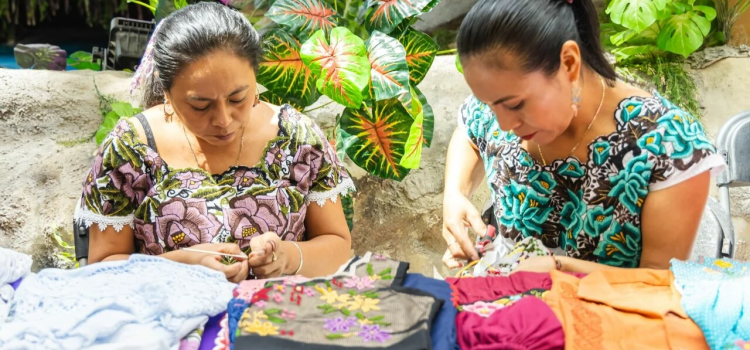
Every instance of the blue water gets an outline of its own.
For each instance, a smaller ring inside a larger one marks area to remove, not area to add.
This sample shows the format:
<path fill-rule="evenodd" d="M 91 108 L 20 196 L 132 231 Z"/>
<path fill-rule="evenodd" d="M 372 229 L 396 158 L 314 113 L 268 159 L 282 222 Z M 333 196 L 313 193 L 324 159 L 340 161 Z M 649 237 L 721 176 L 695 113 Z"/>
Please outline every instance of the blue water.
<path fill-rule="evenodd" d="M 0 45 L 0 68 L 20 69 L 15 60 L 13 51 L 13 47 L 5 45 Z M 61 49 L 66 50 L 67 56 L 77 51 L 91 52 L 93 48 L 94 44 L 72 44 L 68 45 L 60 45 Z M 67 70 L 77 70 L 70 66 L 67 66 Z"/>

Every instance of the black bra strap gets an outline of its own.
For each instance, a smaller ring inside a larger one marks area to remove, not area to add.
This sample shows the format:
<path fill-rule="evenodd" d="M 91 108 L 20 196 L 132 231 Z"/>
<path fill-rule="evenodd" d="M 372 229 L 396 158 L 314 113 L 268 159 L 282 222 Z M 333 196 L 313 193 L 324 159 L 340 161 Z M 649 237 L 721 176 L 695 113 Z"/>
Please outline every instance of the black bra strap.
<path fill-rule="evenodd" d="M 155 140 L 150 125 L 145 117 L 142 113 L 140 113 L 135 116 L 138 121 L 142 124 L 144 131 L 146 135 L 148 146 L 156 152 L 158 153 Z"/>

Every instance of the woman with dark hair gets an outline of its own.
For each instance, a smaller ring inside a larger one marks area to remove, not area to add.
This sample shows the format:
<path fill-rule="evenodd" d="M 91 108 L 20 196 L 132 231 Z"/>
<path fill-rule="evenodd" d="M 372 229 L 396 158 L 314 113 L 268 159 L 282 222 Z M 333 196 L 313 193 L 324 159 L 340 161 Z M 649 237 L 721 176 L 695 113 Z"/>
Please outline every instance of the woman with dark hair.
<path fill-rule="evenodd" d="M 135 86 L 143 85 L 143 106 L 149 108 L 136 117 L 121 121 L 104 141 L 84 184 L 83 194 L 75 215 L 76 220 L 90 227 L 90 262 L 124 259 L 134 253 L 157 255 L 186 264 L 200 264 L 225 273 L 229 280 L 236 282 L 253 275 L 264 278 L 290 274 L 317 276 L 333 273 L 350 256 L 351 238 L 338 197 L 354 189 L 353 183 L 324 134 L 316 124 L 287 105 L 279 107 L 259 101 L 256 74 L 261 57 L 259 36 L 242 14 L 216 3 L 199 3 L 179 10 L 163 20 L 157 28 L 134 81 Z M 240 255 L 239 262 L 214 254 L 195 251 Z"/>
<path fill-rule="evenodd" d="M 544 256 L 523 260 L 516 270 L 547 272 L 554 269 L 586 273 L 599 269 L 640 267 L 666 269 L 671 258 L 688 259 L 709 193 L 710 176 L 721 171 L 725 164 L 707 138 L 699 121 L 658 94 L 651 94 L 618 81 L 615 72 L 605 58 L 600 41 L 596 10 L 591 0 L 480 0 L 465 18 L 460 28 L 457 43 L 465 78 L 473 93 L 460 108 L 459 123 L 449 146 L 446 169 L 443 235 L 449 247 L 443 260 L 451 269 L 463 265 L 457 259 L 478 259 L 478 254 L 467 234 L 467 226 L 482 235 L 487 228 L 468 198 L 485 176 L 490 187 L 499 234 L 494 243 L 495 249 L 507 248 L 528 237 L 538 238 L 555 256 L 554 260 Z"/>

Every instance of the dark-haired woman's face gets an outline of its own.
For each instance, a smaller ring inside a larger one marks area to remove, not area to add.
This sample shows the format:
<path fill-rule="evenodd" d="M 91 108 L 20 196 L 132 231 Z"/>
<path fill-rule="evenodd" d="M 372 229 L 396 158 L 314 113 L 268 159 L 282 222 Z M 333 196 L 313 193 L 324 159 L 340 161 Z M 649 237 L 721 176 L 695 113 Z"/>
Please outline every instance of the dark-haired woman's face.
<path fill-rule="evenodd" d="M 552 142 L 568 128 L 573 117 L 572 100 L 572 84 L 568 74 L 562 69 L 557 73 L 550 76 L 542 71 L 524 72 L 512 57 L 506 57 L 502 66 L 507 68 L 498 68 L 498 65 L 491 62 L 484 62 L 482 56 L 469 60 L 464 66 L 464 76 L 474 95 L 491 108 L 496 115 L 500 128 L 504 131 L 511 131 L 526 141 L 533 140 L 536 144 L 544 145 Z"/>
<path fill-rule="evenodd" d="M 172 104 L 175 111 L 190 132 L 207 143 L 217 146 L 221 146 L 232 143 L 239 135 L 251 116 L 257 87 L 255 74 L 250 62 L 234 54 L 227 51 L 220 50 L 207 55 L 183 68 L 176 77 L 168 94 L 168 99 Z"/>

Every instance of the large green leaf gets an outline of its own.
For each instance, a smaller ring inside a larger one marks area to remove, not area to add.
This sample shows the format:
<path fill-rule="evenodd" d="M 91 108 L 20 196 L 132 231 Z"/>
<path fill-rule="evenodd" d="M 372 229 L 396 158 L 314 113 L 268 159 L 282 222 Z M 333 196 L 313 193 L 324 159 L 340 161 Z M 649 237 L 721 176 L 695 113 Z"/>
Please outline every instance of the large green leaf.
<path fill-rule="evenodd" d="M 365 17 L 365 27 L 370 32 L 377 30 L 387 34 L 391 33 L 405 18 L 421 14 L 423 9 L 430 4 L 433 0 L 370 0 L 370 8 Z"/>
<path fill-rule="evenodd" d="M 612 0 L 606 10 L 606 13 L 610 15 L 613 22 L 635 31 L 640 32 L 653 24 L 657 19 L 659 11 L 664 9 L 670 0 Z"/>
<path fill-rule="evenodd" d="M 277 0 L 265 15 L 280 25 L 288 28 L 299 36 L 303 41 L 319 30 L 323 30 L 327 35 L 335 27 L 339 25 L 340 17 L 334 8 L 320 0 Z"/>
<path fill-rule="evenodd" d="M 711 29 L 711 24 L 709 20 L 696 12 L 691 11 L 681 15 L 675 15 L 666 20 L 657 39 L 658 47 L 663 50 L 679 54 L 687 57 L 701 47 L 704 41 L 704 37 L 708 35 Z"/>
<path fill-rule="evenodd" d="M 383 178 L 401 180 L 408 174 L 409 169 L 399 165 L 404 155 L 405 146 L 414 120 L 409 113 L 398 99 L 390 99 L 388 100 L 375 102 L 372 108 L 367 107 L 359 109 L 346 108 L 341 119 L 340 126 L 343 139 L 354 137 L 354 142 L 346 149 L 346 153 L 353 162 L 370 173 Z"/>
<path fill-rule="evenodd" d="M 259 99 L 274 105 L 280 106 L 285 104 L 289 104 L 297 110 L 301 111 L 309 105 L 304 105 L 299 101 L 290 96 L 282 97 L 277 95 L 270 91 L 266 91 L 260 94 Z"/>
<path fill-rule="evenodd" d="M 98 145 L 100 145 L 110 132 L 113 130 L 120 118 L 120 116 L 114 111 L 110 111 L 105 117 L 102 123 L 97 131 L 95 135 L 95 139 Z"/>
<path fill-rule="evenodd" d="M 651 45 L 642 45 L 638 46 L 632 46 L 620 47 L 616 49 L 612 50 L 612 54 L 614 54 L 616 59 L 618 62 L 625 61 L 634 57 L 642 55 L 655 54 L 660 52 L 657 46 Z"/>
<path fill-rule="evenodd" d="M 418 115 L 423 115 L 423 144 L 430 147 L 434 131 L 434 113 L 424 94 L 415 86 L 410 86 L 410 92 L 399 95 L 399 99 L 415 121 Z"/>
<path fill-rule="evenodd" d="M 351 108 L 359 108 L 364 98 L 363 91 L 370 83 L 370 66 L 365 46 L 363 41 L 346 28 L 339 27 L 331 30 L 330 43 L 326 40 L 325 33 L 321 30 L 315 33 L 302 47 L 302 59 L 318 78 L 316 85 L 319 90 L 334 101 Z"/>
<path fill-rule="evenodd" d="M 282 100 L 286 100 L 297 104 L 303 107 L 307 107 L 317 101 L 320 95 L 315 86 L 315 82 L 318 77 L 302 60 L 300 52 L 300 42 L 290 34 L 281 28 L 275 28 L 263 37 L 263 60 L 259 66 L 258 82 Z"/>
<path fill-rule="evenodd" d="M 439 47 L 438 45 L 431 37 L 424 33 L 410 28 L 398 38 L 406 51 L 406 58 L 410 71 L 410 77 L 411 81 L 415 86 L 423 80 L 434 60 Z"/>
<path fill-rule="evenodd" d="M 422 9 L 423 13 L 426 13 L 430 11 L 442 1 L 443 0 L 432 0 L 432 1 Z"/>
<path fill-rule="evenodd" d="M 375 30 L 372 35 L 365 43 L 368 53 L 371 69 L 371 82 L 374 95 L 377 101 L 388 99 L 402 94 L 408 92 L 409 82 L 409 68 L 406 62 L 406 53 L 404 47 L 396 39 Z"/>

